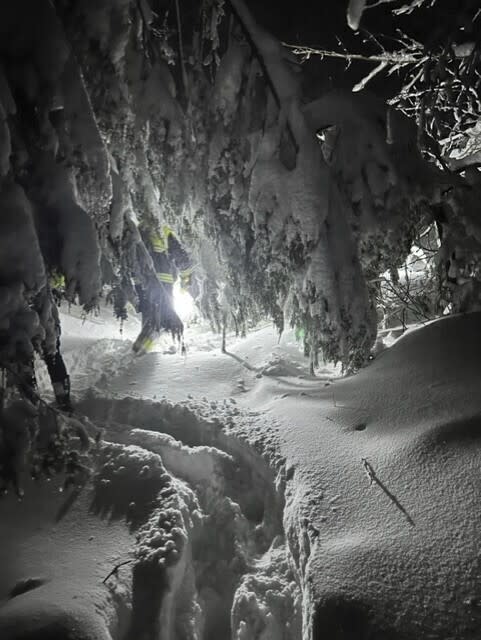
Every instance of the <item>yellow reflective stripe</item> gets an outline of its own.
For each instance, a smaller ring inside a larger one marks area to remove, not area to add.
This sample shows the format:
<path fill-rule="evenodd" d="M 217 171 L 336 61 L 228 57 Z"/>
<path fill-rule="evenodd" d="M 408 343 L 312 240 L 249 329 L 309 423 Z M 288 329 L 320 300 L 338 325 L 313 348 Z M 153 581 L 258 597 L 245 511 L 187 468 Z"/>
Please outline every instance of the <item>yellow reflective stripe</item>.
<path fill-rule="evenodd" d="M 180 270 L 180 274 L 181 278 L 185 278 L 189 276 L 193 273 L 193 267 L 190 267 L 186 269 L 181 271 Z"/>
<path fill-rule="evenodd" d="M 166 225 L 164 225 L 162 231 L 165 239 L 168 239 L 169 236 L 174 234 L 173 230 L 168 226 Z"/>
<path fill-rule="evenodd" d="M 157 234 L 153 235 L 152 235 L 150 239 L 151 239 L 152 249 L 155 253 L 163 253 L 167 251 L 167 244 L 164 238 L 163 238 Z"/>
<path fill-rule="evenodd" d="M 151 232 L 149 236 L 153 251 L 156 253 L 165 253 L 168 249 L 168 239 L 170 235 L 174 235 L 174 232 L 168 226 L 164 225 L 161 232 L 155 231 Z"/>
<path fill-rule="evenodd" d="M 159 281 L 171 284 L 175 283 L 174 282 L 174 278 L 172 274 L 166 273 L 156 273 L 156 275 Z"/>
<path fill-rule="evenodd" d="M 145 350 L 148 351 L 154 346 L 154 342 L 155 342 L 152 338 L 148 338 L 143 341 L 143 345 L 142 345 Z"/>

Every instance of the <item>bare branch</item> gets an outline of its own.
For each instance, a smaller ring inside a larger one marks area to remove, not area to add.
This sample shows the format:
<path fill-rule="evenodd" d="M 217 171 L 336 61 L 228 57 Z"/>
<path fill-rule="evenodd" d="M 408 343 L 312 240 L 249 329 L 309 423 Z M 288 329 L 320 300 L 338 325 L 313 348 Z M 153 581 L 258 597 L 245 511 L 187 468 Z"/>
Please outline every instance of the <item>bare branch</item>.
<path fill-rule="evenodd" d="M 296 55 L 302 56 L 304 59 L 308 59 L 312 56 L 329 57 L 342 59 L 350 61 L 356 60 L 372 64 L 377 64 L 384 63 L 388 64 L 405 65 L 417 64 L 422 60 L 422 56 L 421 52 L 417 52 L 409 53 L 404 51 L 394 52 L 386 52 L 381 54 L 367 55 L 353 53 L 333 51 L 315 48 L 299 45 L 295 45 L 283 42 L 282 45 L 289 49 Z"/>
<path fill-rule="evenodd" d="M 388 65 L 388 62 L 384 61 L 386 62 L 382 62 L 377 66 L 366 76 L 358 83 L 352 88 L 352 92 L 358 92 L 364 89 L 369 82 L 377 75 L 383 71 Z"/>

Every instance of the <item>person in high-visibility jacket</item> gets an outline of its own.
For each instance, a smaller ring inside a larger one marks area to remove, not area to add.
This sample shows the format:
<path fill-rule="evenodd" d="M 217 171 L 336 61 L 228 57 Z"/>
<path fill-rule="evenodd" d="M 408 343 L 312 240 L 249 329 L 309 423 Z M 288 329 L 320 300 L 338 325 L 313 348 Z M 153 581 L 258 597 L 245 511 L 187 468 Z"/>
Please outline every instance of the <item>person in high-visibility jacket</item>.
<path fill-rule="evenodd" d="M 138 309 L 142 314 L 142 329 L 133 346 L 133 350 L 138 353 L 149 351 L 152 347 L 161 330 L 168 330 L 176 337 L 180 339 L 183 334 L 183 323 L 175 311 L 173 297 L 173 285 L 180 276 L 181 287 L 186 289 L 190 283 L 193 271 L 193 267 L 190 257 L 184 249 L 171 228 L 165 225 L 159 230 L 151 231 L 145 241 L 152 259 L 156 276 L 156 282 L 140 283 L 136 281 L 135 286 L 139 302 Z"/>
<path fill-rule="evenodd" d="M 160 232 L 155 231 L 150 234 L 149 238 L 152 258 L 158 281 L 166 285 L 168 293 L 172 295 L 172 289 L 177 277 L 180 276 L 181 284 L 183 288 L 187 288 L 190 282 L 193 270 L 191 259 L 180 243 L 173 231 L 170 227 L 164 225 Z"/>

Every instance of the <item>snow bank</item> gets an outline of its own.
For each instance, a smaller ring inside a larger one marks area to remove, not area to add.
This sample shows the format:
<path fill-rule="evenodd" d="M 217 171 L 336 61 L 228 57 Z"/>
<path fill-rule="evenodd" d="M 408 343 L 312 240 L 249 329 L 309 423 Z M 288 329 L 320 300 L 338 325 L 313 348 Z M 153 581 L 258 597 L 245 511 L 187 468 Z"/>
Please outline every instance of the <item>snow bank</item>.
<path fill-rule="evenodd" d="M 478 603 L 481 599 L 477 572 L 477 523 L 480 394 L 479 365 L 481 346 L 478 329 L 481 313 L 446 318 L 412 331 L 376 356 L 370 365 L 351 378 L 337 378 L 327 370 L 322 380 L 298 374 L 289 340 L 277 346 L 266 328 L 232 347 L 235 357 L 200 350 L 197 362 L 210 362 L 195 372 L 198 398 L 185 398 L 186 389 L 165 389 L 177 399 L 158 402 L 132 397 L 125 373 L 113 382 L 117 396 L 89 392 L 77 407 L 104 430 L 106 440 L 92 487 L 90 516 L 77 511 L 71 516 L 101 528 L 106 517 L 121 527 L 120 539 L 126 539 L 132 566 L 121 567 L 111 584 L 118 587 L 122 623 L 139 635 L 147 630 L 169 629 L 166 638 L 175 638 L 173 628 L 181 629 L 185 639 L 215 637 L 300 639 L 370 637 L 475 640 L 481 627 Z M 175 370 L 176 356 L 157 352 L 134 363 L 140 390 Z M 93 617 L 100 629 L 116 629 L 118 611 L 107 603 L 104 617 Z M 245 389 L 223 397 L 226 376 L 234 389 L 240 366 L 247 373 Z M 44 579 L 44 565 L 32 565 L 32 570 L 15 577 L 15 581 Z M 15 598 L 0 608 L 0 621 L 9 619 Z M 111 567 L 125 557 L 119 553 L 104 562 Z M 89 598 L 80 597 L 81 605 L 91 613 Z M 102 351 L 91 349 L 89 358 L 102 358 Z M 74 587 L 85 594 L 84 583 L 76 580 Z M 43 591 L 48 602 L 55 600 L 54 592 Z M 238 362 L 250 358 L 252 371 Z M 30 590 L 40 596 L 46 585 Z M 89 372 L 99 368 L 91 362 Z M 23 506 L 11 500 L 17 510 Z"/>
<path fill-rule="evenodd" d="M 303 575 L 305 637 L 349 637 L 353 633 L 370 637 L 445 638 L 476 638 L 481 627 L 481 618 L 477 606 L 481 593 L 476 575 L 479 486 L 477 475 L 479 448 L 480 383 L 478 363 L 481 355 L 479 332 L 480 313 L 443 319 L 406 335 L 358 374 L 309 393 L 301 407 L 280 399 L 275 408 L 283 415 L 286 461 L 294 480 L 287 484 L 285 523 L 292 553 Z"/>
<path fill-rule="evenodd" d="M 301 626 L 301 596 L 295 573 L 289 565 L 289 556 L 281 539 L 275 539 L 271 548 L 256 565 L 255 571 L 245 576 L 236 592 L 232 610 L 232 626 L 234 640 L 249 640 L 253 638 L 261 638 L 265 640 L 294 640 L 300 638 Z"/>
<path fill-rule="evenodd" d="M 130 433 L 136 442 L 164 449 L 172 474 L 176 465 L 192 481 L 202 481 L 195 461 L 187 469 L 174 458 L 202 460 L 206 445 L 244 459 L 259 470 L 258 453 L 272 470 L 261 475 L 284 494 L 283 526 L 288 546 L 270 552 L 240 579 L 232 604 L 232 627 L 240 638 L 264 631 L 267 637 L 302 637 L 293 611 L 289 627 L 285 615 L 301 592 L 303 637 L 316 639 L 324 636 L 348 638 L 357 633 L 372 637 L 453 638 L 477 638 L 481 624 L 477 603 L 481 596 L 476 575 L 478 485 L 477 481 L 479 394 L 479 365 L 481 346 L 478 329 L 481 313 L 445 318 L 410 332 L 376 356 L 372 363 L 355 376 L 340 379 L 330 376 L 320 380 L 292 377 L 288 368 L 277 376 L 252 374 L 252 384 L 236 395 L 236 402 L 189 400 L 190 414 L 178 405 L 143 405 L 141 400 L 86 400 L 99 420 L 110 419 L 112 427 L 124 416 L 138 428 Z M 197 371 L 197 390 L 204 386 L 206 396 L 222 387 L 211 386 L 212 368 Z M 224 377 L 223 358 L 228 359 L 233 384 L 237 375 L 236 362 L 223 355 L 217 365 Z M 252 356 L 253 342 L 236 347 L 238 357 Z M 286 552 L 289 566 L 279 579 L 274 575 Z M 256 365 L 266 361 L 266 351 L 256 351 Z M 171 367 L 165 356 L 158 355 L 160 368 Z M 280 592 L 282 613 L 272 614 Z M 153 429 L 170 435 L 139 433 L 139 429 Z M 144 361 L 145 373 L 156 365 Z M 199 427 L 185 429 L 186 420 Z M 297 585 L 291 593 L 290 579 Z"/>
<path fill-rule="evenodd" d="M 108 640 L 121 637 L 126 631 L 126 614 L 130 599 L 131 580 L 128 566 L 120 569 L 117 575 L 102 583 L 116 564 L 130 559 L 134 537 L 125 522 L 119 519 L 110 522 L 93 514 L 90 507 L 96 492 L 91 485 L 80 491 L 61 492 L 62 482 L 55 479 L 49 482 L 28 483 L 24 500 L 20 502 L 12 495 L 5 496 L 0 503 L 1 530 L 0 557 L 3 569 L 0 579 L 0 638 L 7 640 L 13 640 L 21 636 L 33 639 L 66 637 L 75 631 L 80 640 Z"/>

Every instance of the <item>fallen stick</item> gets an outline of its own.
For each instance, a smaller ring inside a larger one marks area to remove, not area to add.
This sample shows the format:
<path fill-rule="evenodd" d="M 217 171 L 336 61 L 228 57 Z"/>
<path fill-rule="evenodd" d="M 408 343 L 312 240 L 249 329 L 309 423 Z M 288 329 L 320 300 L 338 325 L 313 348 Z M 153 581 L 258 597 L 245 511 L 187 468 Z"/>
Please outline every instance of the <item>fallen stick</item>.
<path fill-rule="evenodd" d="M 375 482 L 384 492 L 395 505 L 403 514 L 408 521 L 411 526 L 416 526 L 413 520 L 406 510 L 399 501 L 389 490 L 382 482 L 377 476 L 371 464 L 365 458 L 361 458 L 361 462 L 364 468 L 366 474 L 369 479 L 371 485 Z"/>
<path fill-rule="evenodd" d="M 116 575 L 119 568 L 132 562 L 132 560 L 126 560 L 114 566 L 114 567 L 110 572 L 101 582 L 105 584 L 109 578 L 113 575 Z"/>

